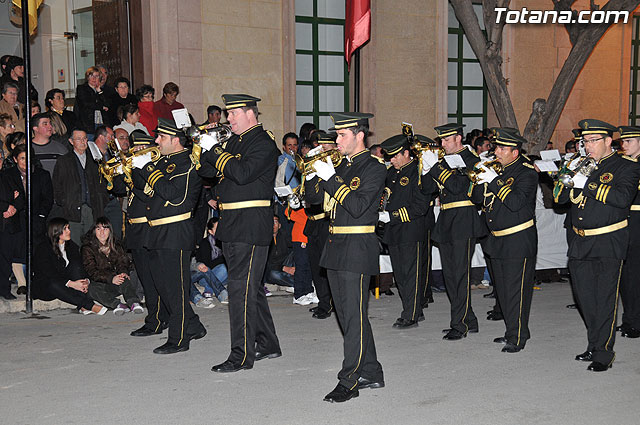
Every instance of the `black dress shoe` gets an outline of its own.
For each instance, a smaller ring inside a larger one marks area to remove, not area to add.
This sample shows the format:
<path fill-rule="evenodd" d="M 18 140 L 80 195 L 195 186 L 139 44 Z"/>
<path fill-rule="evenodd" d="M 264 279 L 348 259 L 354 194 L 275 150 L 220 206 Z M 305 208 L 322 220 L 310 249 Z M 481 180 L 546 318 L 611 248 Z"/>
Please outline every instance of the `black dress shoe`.
<path fill-rule="evenodd" d="M 567 307 L 565 308 L 572 309 L 577 309 L 577 304 L 570 304 L 565 306 Z"/>
<path fill-rule="evenodd" d="M 230 373 L 239 371 L 245 369 L 252 369 L 253 365 L 243 364 L 245 365 L 236 364 L 229 360 L 228 360 L 223 363 L 218 365 L 213 366 L 211 370 L 218 373 Z"/>
<path fill-rule="evenodd" d="M 417 321 L 418 322 L 420 322 L 425 320 L 425 316 L 424 313 L 422 313 L 418 316 Z"/>
<path fill-rule="evenodd" d="M 393 291 L 391 289 L 387 289 L 383 294 L 389 296 L 395 295 Z"/>
<path fill-rule="evenodd" d="M 627 327 L 622 330 L 621 331 L 621 335 L 622 337 L 633 338 L 639 338 L 640 336 L 640 330 L 636 328 L 631 327 Z"/>
<path fill-rule="evenodd" d="M 597 372 L 601 372 L 606 371 L 613 366 L 609 365 L 594 361 L 588 366 L 587 370 Z"/>
<path fill-rule="evenodd" d="M 392 327 L 394 328 L 401 329 L 406 329 L 411 328 L 419 326 L 418 325 L 417 321 L 408 320 L 403 318 L 398 318 Z"/>
<path fill-rule="evenodd" d="M 384 381 L 374 381 L 363 377 L 359 377 L 358 380 L 358 389 L 365 389 L 369 388 L 374 389 L 386 387 Z"/>
<path fill-rule="evenodd" d="M 503 347 L 501 351 L 503 352 L 510 353 L 515 353 L 520 352 L 523 348 L 524 347 L 520 347 L 512 343 L 508 342 L 507 341 L 504 347 Z"/>
<path fill-rule="evenodd" d="M 205 329 L 203 325 L 201 329 L 201 330 L 197 332 L 194 334 L 188 336 L 189 340 L 197 340 L 202 338 L 207 335 L 206 327 Z"/>
<path fill-rule="evenodd" d="M 580 361 L 592 361 L 592 359 L 593 353 L 590 351 L 586 351 L 583 353 L 579 354 L 575 356 L 575 360 Z"/>
<path fill-rule="evenodd" d="M 311 308 L 310 307 L 309 312 L 315 313 L 318 309 L 320 307 L 316 306 Z"/>
<path fill-rule="evenodd" d="M 479 329 L 477 328 L 470 328 L 468 331 L 468 333 L 478 333 L 479 331 Z M 448 333 L 452 330 L 451 328 L 447 328 L 442 330 L 442 333 Z"/>
<path fill-rule="evenodd" d="M 258 351 L 256 351 L 255 356 L 255 361 L 259 361 L 265 359 L 271 359 L 278 358 L 282 356 L 282 352 L 280 351 L 269 353 L 265 353 Z"/>
<path fill-rule="evenodd" d="M 313 313 L 312 317 L 318 319 L 325 319 L 330 317 L 331 315 L 331 311 L 317 310 Z"/>
<path fill-rule="evenodd" d="M 159 347 L 158 347 L 152 351 L 156 354 L 172 354 L 189 350 L 189 343 L 187 342 L 179 346 L 179 345 L 172 343 L 167 342 Z"/>
<path fill-rule="evenodd" d="M 466 334 L 465 334 L 454 329 L 451 329 L 447 334 L 443 336 L 443 340 L 448 340 L 450 341 L 459 340 L 466 337 Z"/>
<path fill-rule="evenodd" d="M 0 295 L 1 296 L 6 299 L 9 300 L 14 300 L 18 298 L 15 296 L 10 292 L 8 292 L 8 293 Z"/>
<path fill-rule="evenodd" d="M 508 341 L 506 337 L 498 337 L 493 340 L 494 343 L 505 344 L 507 344 Z"/>
<path fill-rule="evenodd" d="M 442 293 L 446 292 L 446 288 L 444 287 L 440 287 L 432 286 L 432 291 L 436 293 Z"/>
<path fill-rule="evenodd" d="M 336 403 L 345 402 L 351 399 L 359 396 L 359 392 L 357 388 L 351 390 L 344 386 L 340 384 L 338 384 L 335 389 L 325 396 L 323 400 L 333 403 L 336 402 Z"/>
<path fill-rule="evenodd" d="M 19 295 L 26 295 L 27 293 L 27 291 L 26 286 L 19 286 L 16 293 Z"/>
<path fill-rule="evenodd" d="M 493 298 L 497 297 L 495 295 L 495 291 L 493 291 L 491 292 L 482 296 L 485 298 Z"/>
<path fill-rule="evenodd" d="M 135 330 L 130 333 L 131 336 L 142 337 L 144 337 L 158 334 L 162 334 L 163 330 L 162 326 L 156 331 L 152 329 L 146 327 L 146 325 L 140 328 Z"/>
<path fill-rule="evenodd" d="M 487 316 L 487 320 L 494 321 L 504 320 L 503 319 L 503 314 L 499 312 L 494 311 L 490 311 Z"/>

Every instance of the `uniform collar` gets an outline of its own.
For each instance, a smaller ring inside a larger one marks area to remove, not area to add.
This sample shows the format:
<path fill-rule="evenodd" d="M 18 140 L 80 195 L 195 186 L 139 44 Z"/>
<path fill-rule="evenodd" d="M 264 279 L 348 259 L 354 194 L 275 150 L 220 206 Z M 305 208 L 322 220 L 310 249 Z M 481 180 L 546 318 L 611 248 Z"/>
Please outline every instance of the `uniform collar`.
<path fill-rule="evenodd" d="M 462 145 L 464 146 L 459 150 L 449 155 L 461 154 L 460 153 L 466 149 L 467 149 L 466 146 Z"/>
<path fill-rule="evenodd" d="M 355 154 L 350 157 L 347 157 L 347 158 L 349 162 L 353 162 L 357 159 L 358 160 L 364 159 L 368 156 L 362 154 L 370 152 L 367 150 L 369 149 L 365 149 Z"/>
<path fill-rule="evenodd" d="M 508 164 L 503 167 L 505 169 L 510 166 L 518 162 L 522 157 L 521 155 L 518 155 L 518 157 Z"/>
<path fill-rule="evenodd" d="M 616 152 L 617 151 L 611 150 L 613 151 L 609 154 L 601 158 L 597 163 L 599 164 L 606 160 L 607 159 L 613 156 Z"/>
<path fill-rule="evenodd" d="M 415 158 L 411 158 L 409 162 L 402 166 L 398 171 L 402 170 L 415 162 Z"/>
<path fill-rule="evenodd" d="M 167 158 L 181 154 L 187 152 L 189 152 L 189 149 L 185 148 L 182 149 L 182 150 L 166 155 Z"/>
<path fill-rule="evenodd" d="M 262 124 L 260 123 L 259 123 L 255 125 L 246 130 L 239 135 L 239 141 L 242 141 L 243 137 L 255 129 L 259 127 L 262 128 Z"/>

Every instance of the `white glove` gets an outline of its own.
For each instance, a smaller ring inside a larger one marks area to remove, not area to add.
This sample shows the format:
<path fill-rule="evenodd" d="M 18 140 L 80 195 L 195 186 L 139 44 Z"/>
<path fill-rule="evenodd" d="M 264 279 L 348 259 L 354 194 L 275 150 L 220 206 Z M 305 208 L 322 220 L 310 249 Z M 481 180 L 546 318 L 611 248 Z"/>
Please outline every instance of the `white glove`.
<path fill-rule="evenodd" d="M 321 145 L 318 146 L 310 150 L 306 155 L 306 157 L 310 157 L 323 152 L 323 146 Z"/>
<path fill-rule="evenodd" d="M 208 151 L 214 146 L 219 143 L 218 139 L 208 134 L 205 134 L 201 136 L 200 137 L 199 143 L 203 151 Z"/>
<path fill-rule="evenodd" d="M 298 196 L 290 196 L 288 200 L 289 205 L 293 210 L 300 208 L 301 205 Z"/>
<path fill-rule="evenodd" d="M 381 212 L 379 212 L 379 221 L 383 223 L 386 223 L 390 222 L 390 217 L 389 212 L 385 211 Z"/>
<path fill-rule="evenodd" d="M 145 153 L 147 154 L 136 156 L 134 156 L 132 160 L 132 164 L 134 168 L 142 169 L 143 168 L 150 162 L 151 162 L 151 153 Z"/>
<path fill-rule="evenodd" d="M 422 154 L 422 173 L 423 175 L 427 173 L 438 161 L 438 156 L 433 152 L 429 150 Z"/>
<path fill-rule="evenodd" d="M 478 181 L 480 184 L 487 183 L 491 183 L 498 175 L 493 169 L 484 167 L 485 166 L 480 166 L 483 170 L 483 172 L 479 173 L 478 176 Z"/>
<path fill-rule="evenodd" d="M 574 184 L 573 187 L 576 188 L 583 189 L 588 179 L 589 178 L 581 173 L 577 173 L 572 179 Z"/>
<path fill-rule="evenodd" d="M 311 180 L 316 177 L 316 173 L 310 173 L 306 175 L 306 179 L 307 181 Z"/>
<path fill-rule="evenodd" d="M 322 161 L 317 161 L 313 164 L 315 171 L 319 177 L 325 181 L 327 181 L 335 174 L 335 170 L 331 160 L 327 157 L 326 162 Z"/>

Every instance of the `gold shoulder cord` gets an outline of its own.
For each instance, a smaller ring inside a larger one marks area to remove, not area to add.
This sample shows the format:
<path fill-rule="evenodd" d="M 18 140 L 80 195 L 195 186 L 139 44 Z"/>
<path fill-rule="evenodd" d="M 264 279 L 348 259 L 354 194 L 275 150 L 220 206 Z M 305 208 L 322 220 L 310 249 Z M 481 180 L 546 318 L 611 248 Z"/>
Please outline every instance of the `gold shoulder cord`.
<path fill-rule="evenodd" d="M 483 202 L 483 206 L 486 212 L 492 211 L 494 201 L 496 196 L 492 193 L 487 191 L 487 185 L 485 184 L 484 183 L 483 192 L 484 197 Z M 489 203 L 486 199 L 490 199 Z"/>
<path fill-rule="evenodd" d="M 191 171 L 195 168 L 195 164 L 194 166 L 193 162 L 189 170 L 185 173 L 186 175 L 186 184 L 183 198 L 179 203 L 175 204 L 167 200 L 164 206 L 179 206 L 183 204 L 186 199 L 188 192 L 189 187 L 190 175 Z"/>
<path fill-rule="evenodd" d="M 574 195 L 574 189 L 571 189 L 570 194 L 570 199 L 572 203 L 577 205 L 579 209 L 584 209 L 585 203 L 586 203 L 586 199 L 582 191 L 580 193 L 576 198 Z"/>

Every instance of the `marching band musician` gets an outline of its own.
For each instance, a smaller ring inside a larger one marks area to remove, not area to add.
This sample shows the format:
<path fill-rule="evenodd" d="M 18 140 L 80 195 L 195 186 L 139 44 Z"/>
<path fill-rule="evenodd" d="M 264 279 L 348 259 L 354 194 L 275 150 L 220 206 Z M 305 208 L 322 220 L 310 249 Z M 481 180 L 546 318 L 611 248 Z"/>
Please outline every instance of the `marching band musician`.
<path fill-rule="evenodd" d="M 371 276 L 379 273 L 379 250 L 374 228 L 378 220 L 377 201 L 381 198 L 386 172 L 385 166 L 377 159 L 370 155 L 365 143 L 369 128 L 368 119 L 374 115 L 355 112 L 331 113 L 331 116 L 337 136 L 336 144 L 344 158 L 336 168 L 330 161 L 315 161 L 314 166 L 315 173 L 306 176 L 305 191 L 309 202 L 315 204 L 323 202 L 325 192 L 331 196 L 331 205 L 329 236 L 322 253 L 320 264 L 326 269 L 337 316 L 344 334 L 344 357 L 341 369 L 338 374 L 339 383 L 323 400 L 330 402 L 344 402 L 359 395 L 359 389 L 384 387 L 382 366 L 377 359 L 374 339 L 368 316 L 369 285 Z"/>
<path fill-rule="evenodd" d="M 640 286 L 638 282 L 640 274 L 640 252 L 640 192 L 637 192 L 630 208 L 629 221 L 629 247 L 627 253 L 627 259 L 624 263 L 620 285 L 620 294 L 624 309 L 622 317 L 622 322 L 618 329 L 623 337 L 634 338 L 640 337 Z M 637 160 L 640 155 L 640 127 L 620 126 L 619 130 L 622 150 L 626 156 Z"/>
<path fill-rule="evenodd" d="M 495 285 L 497 300 L 501 308 L 506 327 L 505 336 L 494 339 L 494 343 L 504 343 L 503 352 L 516 353 L 523 349 L 530 336 L 528 325 L 533 289 L 537 249 L 537 233 L 535 221 L 535 207 L 538 176 L 532 165 L 521 155 L 522 145 L 527 141 L 514 130 L 499 128 L 494 130 L 495 157 L 502 167 L 500 175 L 491 167 L 483 167 L 482 172 L 478 174 L 478 184 L 473 191 L 473 200 L 482 207 L 490 233 L 483 245 Z"/>
<path fill-rule="evenodd" d="M 190 272 L 190 258 L 196 242 L 191 216 L 200 195 L 202 183 L 197 173 L 190 149 L 186 148 L 187 138 L 183 131 L 178 129 L 172 120 L 158 119 L 156 142 L 162 155 L 155 163 L 142 156 L 133 156 L 132 161 L 133 169 L 131 174 L 134 187 L 149 194 L 146 215 L 148 228 L 144 236 L 144 245 L 148 250 L 151 275 L 160 299 L 169 312 L 169 334 L 167 342 L 153 351 L 157 354 L 170 354 L 189 350 L 190 340 L 203 338 L 206 334 L 206 330 L 192 309 L 189 300 Z"/>
<path fill-rule="evenodd" d="M 220 177 L 215 189 L 220 213 L 216 237 L 223 242 L 223 251 L 228 269 L 228 281 L 231 351 L 227 360 L 212 367 L 212 371 L 222 373 L 234 372 L 244 369 L 252 369 L 254 361 L 276 358 L 282 355 L 268 303 L 261 283 L 273 234 L 273 207 L 271 202 L 279 152 L 271 134 L 265 130 L 258 121 L 257 103 L 261 99 L 245 94 L 223 94 L 222 98 L 225 105 L 233 136 L 222 146 L 216 146 L 204 154 L 200 173 L 205 177 Z"/>
<path fill-rule="evenodd" d="M 573 189 L 558 181 L 554 190 L 556 202 L 563 203 L 571 201 L 571 228 L 575 234 L 570 241 L 568 252 L 570 273 L 575 282 L 576 297 L 586 325 L 588 338 L 587 351 L 576 356 L 576 360 L 591 362 L 587 369 L 596 372 L 607 371 L 611 366 L 616 355 L 613 350 L 619 286 L 624 260 L 627 256 L 629 236 L 628 218 L 630 206 L 637 193 L 640 173 L 636 160 L 616 154 L 612 147 L 612 134 L 616 131 L 615 127 L 605 122 L 593 119 L 584 119 L 579 122 L 586 153 L 595 163 L 595 170 L 585 173 L 578 169 L 572 178 Z"/>
<path fill-rule="evenodd" d="M 429 245 L 428 236 L 427 218 L 431 210 L 431 224 L 433 224 L 433 213 L 430 207 L 431 193 L 437 191 L 437 186 L 432 179 L 426 178 L 420 183 L 417 160 L 410 151 L 409 138 L 404 134 L 399 134 L 384 141 L 381 146 L 392 165 L 387 172 L 385 190 L 390 194 L 384 211 L 379 213 L 379 220 L 386 223 L 383 240 L 388 246 L 396 284 L 402 301 L 402 313 L 393 325 L 394 328 L 404 329 L 418 326 L 418 321 L 424 320 L 423 307 L 424 287 L 427 279 L 429 254 L 427 250 Z M 429 189 L 423 191 L 423 185 Z"/>
<path fill-rule="evenodd" d="M 470 289 L 470 277 L 471 261 L 477 238 L 484 236 L 486 231 L 476 208 L 468 195 L 470 180 L 460 169 L 451 168 L 444 159 L 439 161 L 435 153 L 428 151 L 422 155 L 424 180 L 427 174 L 434 179 L 440 190 L 440 212 L 434 229 L 433 240 L 439 244 L 445 285 L 451 304 L 451 315 L 450 328 L 444 336 L 445 340 L 459 340 L 467 336 L 467 332 L 478 333 L 478 322 L 471 306 Z M 478 155 L 462 145 L 462 129 L 464 125 L 450 123 L 435 128 L 447 155 L 459 155 L 470 170 L 479 160 Z"/>

